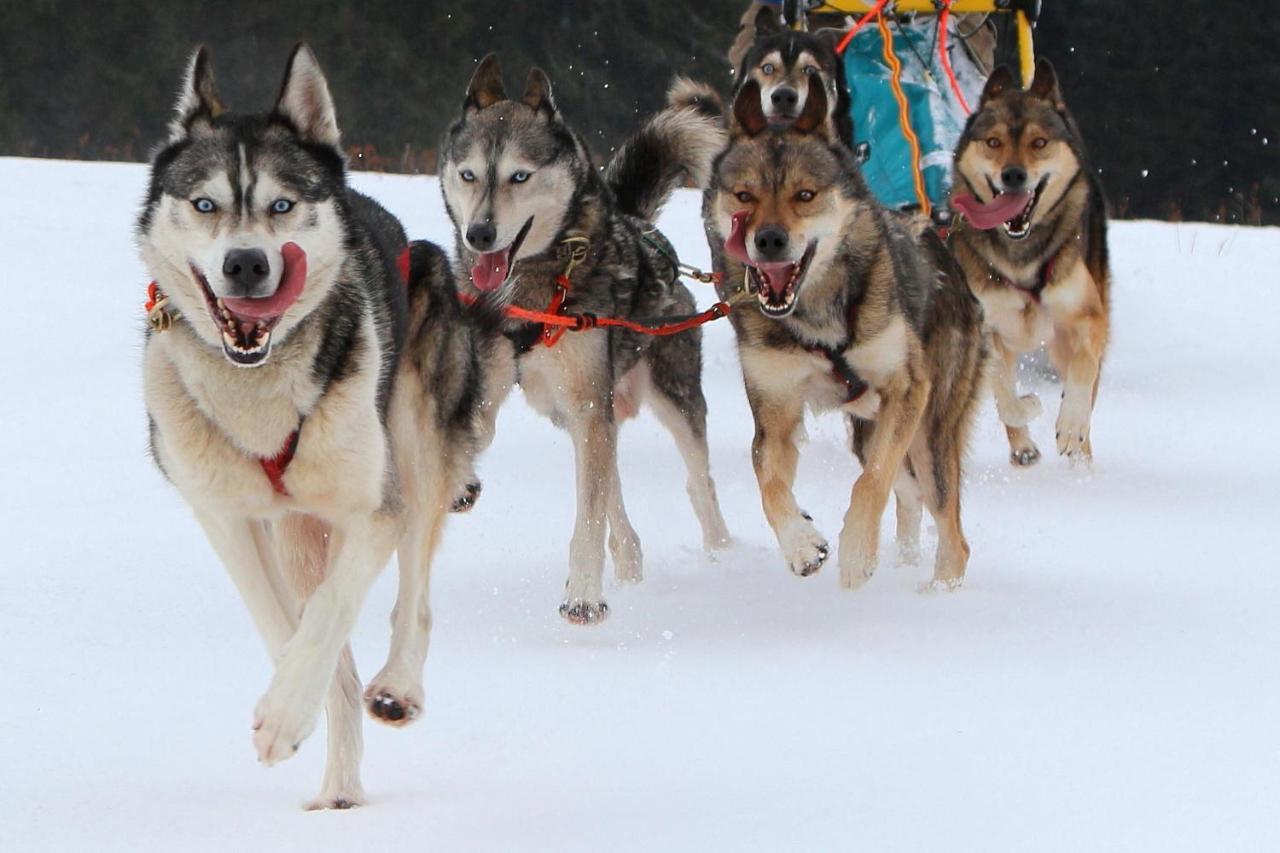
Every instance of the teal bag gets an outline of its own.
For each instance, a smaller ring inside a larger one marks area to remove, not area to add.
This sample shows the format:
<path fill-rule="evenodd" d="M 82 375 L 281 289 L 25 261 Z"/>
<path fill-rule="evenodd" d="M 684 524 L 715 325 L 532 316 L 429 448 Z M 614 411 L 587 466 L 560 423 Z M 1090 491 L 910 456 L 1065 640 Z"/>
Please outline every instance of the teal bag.
<path fill-rule="evenodd" d="M 911 150 L 900 122 L 900 111 L 892 90 L 892 73 L 883 56 L 883 38 L 873 25 L 856 34 L 844 53 L 845 71 L 851 98 L 855 149 L 863 157 L 862 172 L 871 190 L 890 209 L 918 205 L 911 164 Z M 902 66 L 902 87 L 907 100 L 911 125 L 920 143 L 921 164 L 926 192 L 934 206 L 945 208 L 952 184 L 953 152 L 963 129 L 965 116 L 949 90 L 944 95 L 938 84 L 946 79 L 929 31 L 922 27 L 893 27 L 894 52 Z"/>

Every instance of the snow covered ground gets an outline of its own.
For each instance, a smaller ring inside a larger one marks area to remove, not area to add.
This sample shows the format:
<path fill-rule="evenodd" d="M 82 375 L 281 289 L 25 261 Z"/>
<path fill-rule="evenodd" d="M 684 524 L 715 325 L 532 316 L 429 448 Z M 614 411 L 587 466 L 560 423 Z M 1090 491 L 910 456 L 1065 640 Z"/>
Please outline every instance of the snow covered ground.
<path fill-rule="evenodd" d="M 647 557 L 643 585 L 606 588 L 613 613 L 602 627 L 574 628 L 557 617 L 573 503 L 570 442 L 513 395 L 482 468 L 486 489 L 476 512 L 451 521 L 435 575 L 435 621 L 424 719 L 402 732 L 366 724 L 365 808 L 345 813 L 304 813 L 299 806 L 319 788 L 324 738 L 316 733 L 292 761 L 267 771 L 255 764 L 248 725 L 270 669 L 246 613 L 182 501 L 149 464 L 138 376 L 145 280 L 130 234 L 146 177 L 142 166 L 0 159 L 0 242 L 8 331 L 0 337 L 0 539 L 0 847 L 4 850 L 837 850 L 1280 850 L 1279 561 L 1275 558 L 1280 475 L 1274 425 L 1280 413 L 1279 231 L 1124 222 L 1114 225 L 1114 333 L 1094 425 L 1095 468 L 1081 471 L 1050 455 L 1030 471 L 1013 471 L 991 401 L 985 401 L 968 467 L 964 522 L 974 551 L 963 591 L 926 597 L 913 590 L 930 568 L 894 568 L 886 518 L 886 561 L 860 593 L 842 592 L 833 565 L 808 580 L 787 573 L 762 515 L 748 454 L 751 426 L 727 323 L 710 326 L 705 341 L 714 473 L 736 546 L 713 560 L 701 554 L 675 447 L 648 414 L 623 429 L 623 488 Z M 812 421 L 797 492 L 828 536 L 836 536 L 856 470 L 837 417 Z M 358 175 L 355 183 L 400 214 L 412 236 L 452 240 L 433 179 Z M 386 648 L 395 572 L 384 573 L 353 638 L 362 675 L 376 672 Z M 660 223 L 689 262 L 706 262 L 695 195 L 681 193 Z M 1032 428 L 1043 450 L 1051 449 L 1057 389 L 1038 379 L 1048 412 Z"/>

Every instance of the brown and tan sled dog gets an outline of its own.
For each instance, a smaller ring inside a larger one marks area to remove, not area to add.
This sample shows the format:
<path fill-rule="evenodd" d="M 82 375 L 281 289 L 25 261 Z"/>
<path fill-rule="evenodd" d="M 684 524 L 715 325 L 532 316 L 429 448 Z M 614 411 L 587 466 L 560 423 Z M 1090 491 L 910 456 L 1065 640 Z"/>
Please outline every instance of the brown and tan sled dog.
<path fill-rule="evenodd" d="M 1075 460 L 1091 460 L 1090 423 L 1109 331 L 1109 282 L 1105 200 L 1095 171 L 1089 167 L 1077 126 L 1066 109 L 1052 65 L 1041 59 L 1029 91 L 1019 90 L 1007 68 L 998 69 L 988 81 L 978 110 L 971 116 L 956 153 L 957 183 L 953 204 L 960 215 L 950 246 L 984 308 L 996 363 L 992 373 L 999 415 L 1008 432 L 1012 462 L 1020 467 L 1034 464 L 1041 456 L 1026 427 L 1042 410 L 1035 395 L 1016 395 L 1017 357 L 1044 344 L 1065 386 L 1055 431 L 1058 452 Z"/>
<path fill-rule="evenodd" d="M 805 409 L 840 410 L 852 418 L 854 450 L 863 463 L 840 534 L 838 559 L 842 586 L 852 589 L 862 586 L 876 569 L 880 524 L 891 489 L 897 493 L 899 554 L 909 559 L 917 554 L 922 499 L 937 521 L 939 543 L 932 587 L 955 588 L 963 579 L 969 554 L 960 519 L 961 462 L 984 369 L 985 350 L 980 307 L 942 243 L 922 219 L 893 214 L 881 207 L 866 188 L 849 150 L 831 135 L 823 86 L 810 84 L 803 112 L 790 127 L 771 126 L 762 110 L 757 83 L 749 81 L 736 98 L 730 144 L 717 160 L 703 213 L 716 262 L 728 283 L 744 282 L 755 295 L 732 312 L 748 398 L 755 422 L 753 457 L 766 515 L 792 572 L 804 576 L 817 572 L 828 556 L 828 544 L 792 495 Z"/>

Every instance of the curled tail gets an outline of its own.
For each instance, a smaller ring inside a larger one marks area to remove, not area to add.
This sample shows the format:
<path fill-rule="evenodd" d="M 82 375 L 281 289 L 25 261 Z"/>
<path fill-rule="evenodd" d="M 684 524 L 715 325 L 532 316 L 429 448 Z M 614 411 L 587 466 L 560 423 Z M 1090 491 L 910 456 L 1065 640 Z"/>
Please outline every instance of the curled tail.
<path fill-rule="evenodd" d="M 623 212 L 651 222 L 676 188 L 682 187 L 687 177 L 699 186 L 705 186 L 710 176 L 711 163 L 727 143 L 723 102 L 711 87 L 677 76 L 667 93 L 668 106 L 647 121 L 643 127 L 620 147 L 607 166 L 605 178 Z"/>

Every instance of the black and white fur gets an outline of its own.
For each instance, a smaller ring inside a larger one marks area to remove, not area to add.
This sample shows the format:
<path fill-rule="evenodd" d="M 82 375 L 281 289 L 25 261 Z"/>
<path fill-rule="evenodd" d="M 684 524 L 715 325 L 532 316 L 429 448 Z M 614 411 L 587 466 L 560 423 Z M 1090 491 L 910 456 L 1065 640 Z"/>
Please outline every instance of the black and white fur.
<path fill-rule="evenodd" d="M 689 175 L 700 181 L 725 139 L 714 93 L 680 81 L 672 92 L 672 106 L 655 116 L 618 152 L 602 177 L 581 138 L 565 123 L 552 98 L 549 80 L 540 69 L 531 70 L 523 97 L 508 100 L 496 56 L 483 59 L 468 88 L 462 112 L 442 140 L 441 182 L 463 269 L 498 268 L 480 289 L 473 278 L 467 289 L 489 306 L 546 310 L 566 261 L 560 248 L 567 235 L 589 239 L 587 258 L 573 270 L 566 311 L 656 321 L 695 312 L 693 295 L 677 280 L 671 247 L 651 223 L 668 197 Z M 576 452 L 577 516 L 570 547 L 570 571 L 560 612 L 573 623 L 598 623 L 607 613 L 602 578 L 606 530 L 618 580 L 641 579 L 641 547 L 624 509 L 616 462 L 617 425 L 646 401 L 674 437 L 688 467 L 688 490 L 708 548 L 721 547 L 729 540 L 709 471 L 699 329 L 660 339 L 614 328 L 568 333 L 550 349 L 538 342 L 539 326 L 505 318 L 501 330 L 512 340 L 520 383 L 530 404 L 570 432 Z"/>
<path fill-rule="evenodd" d="M 483 399 L 501 394 L 501 374 L 485 372 L 490 348 L 458 307 L 449 269 L 438 247 L 414 243 L 410 283 L 402 281 L 395 262 L 407 241 L 399 222 L 378 204 L 348 188 L 333 102 L 314 54 L 303 44 L 292 53 L 279 97 L 270 112 L 237 116 L 222 106 L 204 48 L 192 55 L 168 141 L 154 155 L 149 191 L 138 224 L 138 244 L 146 267 L 168 299 L 173 327 L 146 335 L 144 389 L 154 460 L 189 504 L 243 597 L 275 663 L 275 674 L 255 710 L 253 742 L 260 761 L 268 765 L 290 757 L 314 728 L 322 705 L 328 716 L 328 756 L 324 781 L 312 808 L 344 808 L 364 801 L 359 774 L 361 687 L 347 640 L 369 586 L 398 547 L 401 580 L 388 661 L 363 695 L 371 713 L 390 724 L 408 722 L 423 706 L 422 672 L 430 623 L 427 591 L 430 561 L 449 507 L 474 479 L 471 460 L 488 441 Z M 277 455 L 298 429 L 296 452 L 277 493 L 259 463 Z M 293 302 L 280 296 L 292 275 L 302 288 Z M 259 267 L 246 274 L 240 259 L 250 256 Z M 255 326 L 252 318 L 279 303 Z"/>

